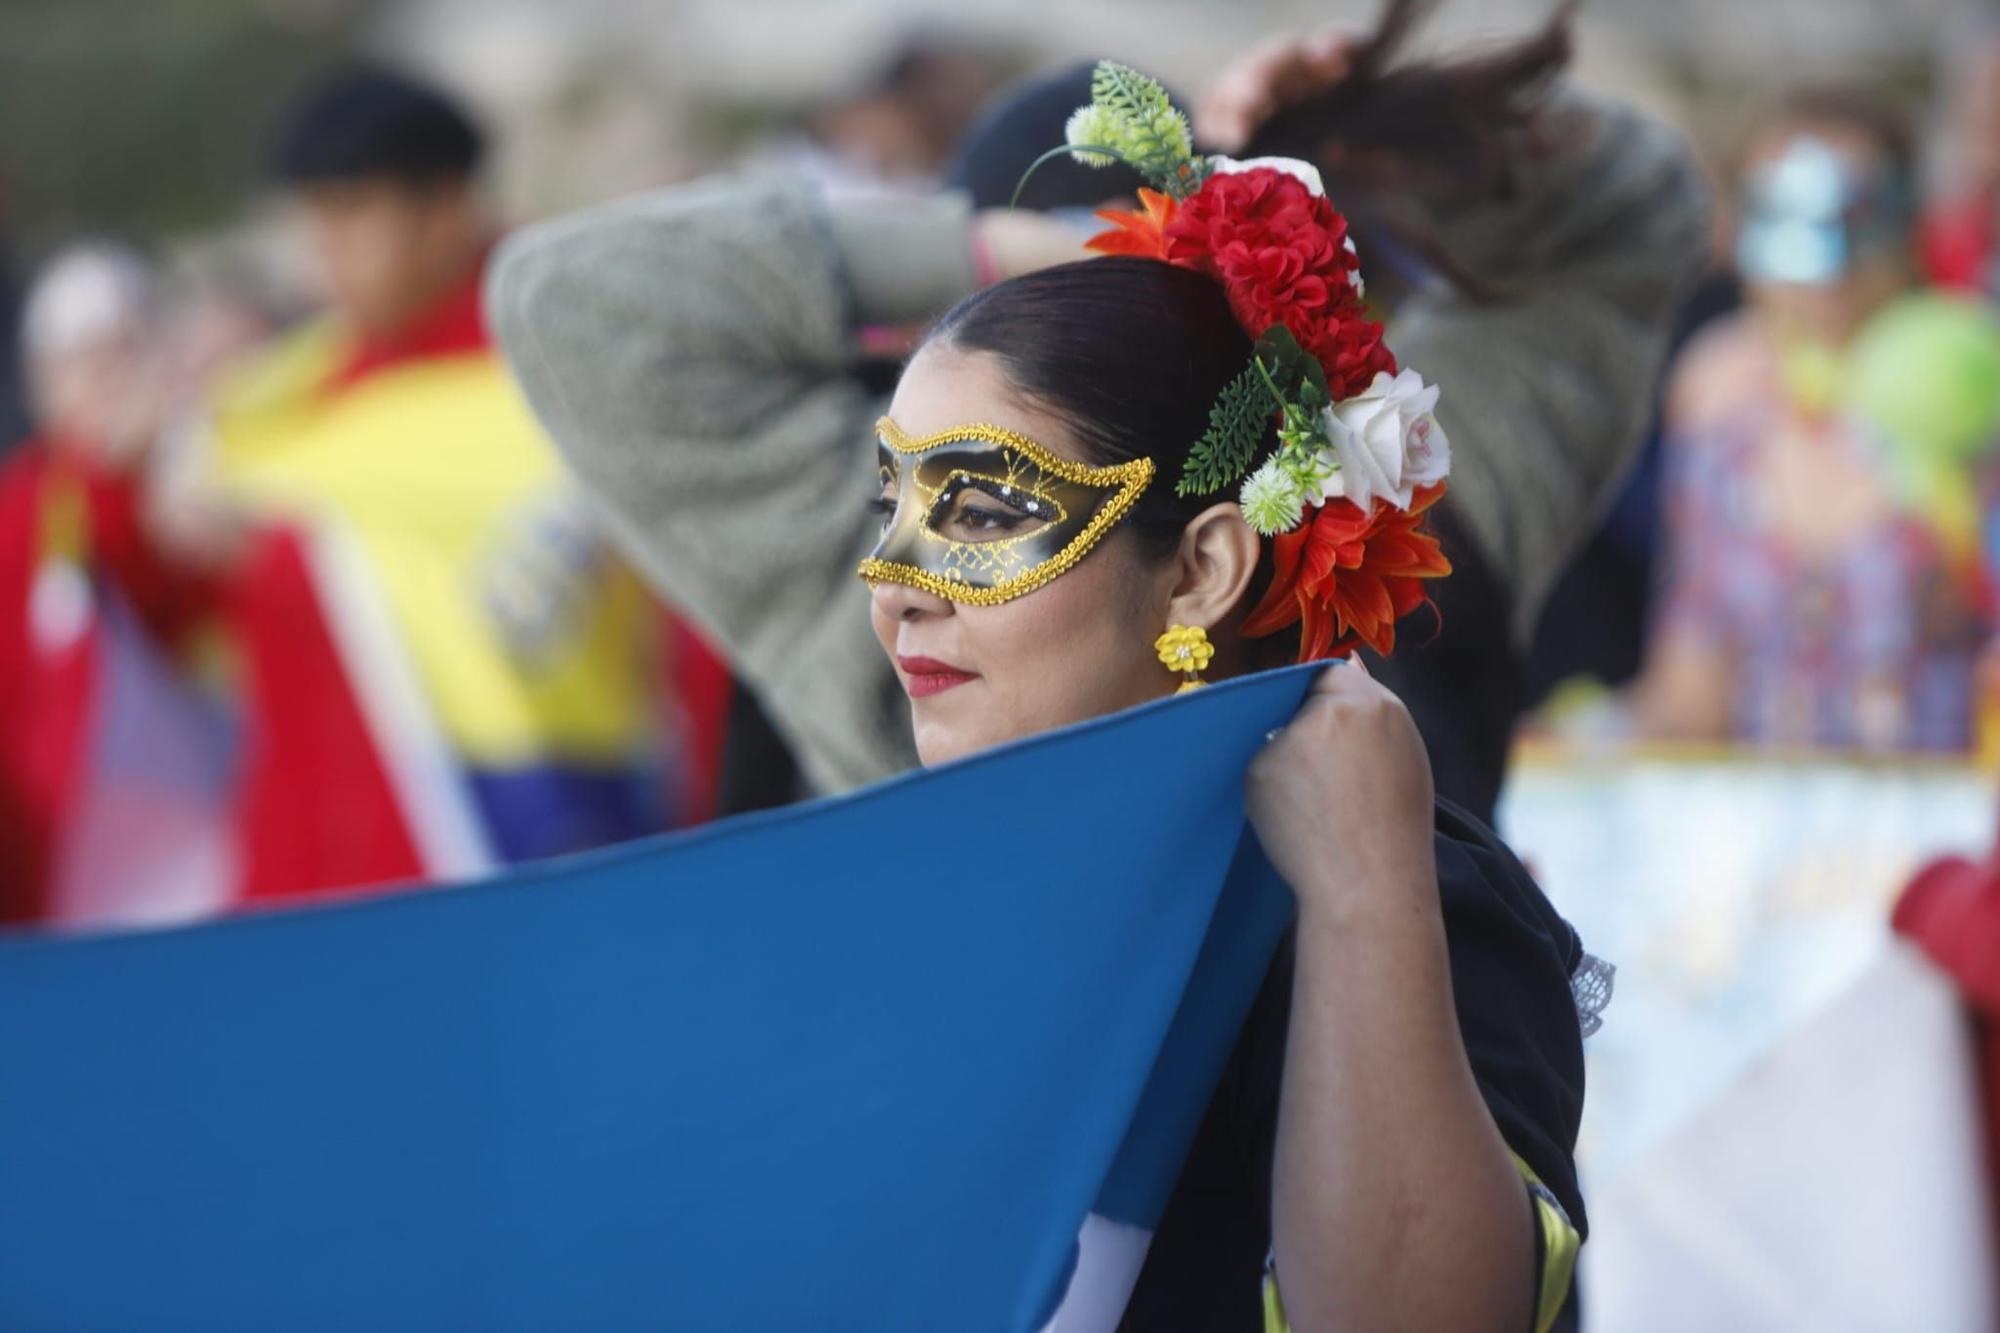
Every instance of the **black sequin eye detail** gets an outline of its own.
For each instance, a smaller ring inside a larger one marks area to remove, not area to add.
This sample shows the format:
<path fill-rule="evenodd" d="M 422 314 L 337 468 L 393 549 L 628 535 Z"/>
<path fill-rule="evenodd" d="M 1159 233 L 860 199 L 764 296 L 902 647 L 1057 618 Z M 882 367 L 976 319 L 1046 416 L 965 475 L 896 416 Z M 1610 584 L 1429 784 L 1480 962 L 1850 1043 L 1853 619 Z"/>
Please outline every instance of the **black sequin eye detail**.
<path fill-rule="evenodd" d="M 1008 481 L 972 472 L 954 472 L 945 478 L 927 515 L 925 526 L 936 535 L 953 541 L 978 542 L 1000 539 L 1047 522 L 1060 521 L 1062 508 L 1052 500 Z"/>
<path fill-rule="evenodd" d="M 1060 517 L 1058 507 L 1045 498 L 1025 489 L 981 475 L 968 473 L 954 473 L 940 490 L 931 510 L 933 522 L 941 522 L 952 513 L 954 504 L 968 491 L 974 491 L 992 498 L 1023 518 L 1044 521 L 1058 521 Z"/>

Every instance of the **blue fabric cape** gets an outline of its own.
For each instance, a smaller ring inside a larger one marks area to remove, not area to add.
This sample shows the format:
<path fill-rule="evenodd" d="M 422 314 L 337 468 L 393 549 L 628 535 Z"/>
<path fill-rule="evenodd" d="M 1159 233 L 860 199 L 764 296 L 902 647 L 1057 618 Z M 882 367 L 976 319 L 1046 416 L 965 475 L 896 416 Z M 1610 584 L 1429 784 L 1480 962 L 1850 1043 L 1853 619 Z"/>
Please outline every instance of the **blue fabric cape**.
<path fill-rule="evenodd" d="M 812 805 L 447 888 L 121 937 L 0 939 L 0 1329 L 1034 1329 L 1060 1298 L 1086 1212 L 1152 1227 L 1292 905 L 1244 828 L 1241 776 L 1269 729 L 1288 721 L 1312 681 L 1311 668 L 1238 680 Z"/>

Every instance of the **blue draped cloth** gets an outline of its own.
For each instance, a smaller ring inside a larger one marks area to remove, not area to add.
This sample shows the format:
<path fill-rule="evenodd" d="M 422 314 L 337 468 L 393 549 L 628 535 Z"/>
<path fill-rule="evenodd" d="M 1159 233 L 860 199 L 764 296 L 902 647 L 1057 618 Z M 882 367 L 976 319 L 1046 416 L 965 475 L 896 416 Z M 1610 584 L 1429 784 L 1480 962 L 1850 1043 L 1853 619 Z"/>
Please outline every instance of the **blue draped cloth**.
<path fill-rule="evenodd" d="M 1012 745 L 848 796 L 509 873 L 477 884 L 117 937 L 0 939 L 0 1329 L 1035 1329 L 1062 1297 L 1086 1213 L 1151 1228 L 1291 910 L 1289 894 L 1245 832 L 1241 776 L 1270 729 L 1290 719 L 1313 676 L 1299 668 L 1237 681 Z"/>

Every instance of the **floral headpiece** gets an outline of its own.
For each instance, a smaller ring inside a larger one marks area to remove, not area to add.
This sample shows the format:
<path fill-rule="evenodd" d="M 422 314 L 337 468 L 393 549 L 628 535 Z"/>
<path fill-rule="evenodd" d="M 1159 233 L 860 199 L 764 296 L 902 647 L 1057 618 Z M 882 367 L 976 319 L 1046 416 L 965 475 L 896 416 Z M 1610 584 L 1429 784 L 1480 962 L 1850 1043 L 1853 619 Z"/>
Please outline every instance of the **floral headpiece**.
<path fill-rule="evenodd" d="M 1258 533 L 1274 539 L 1275 579 L 1242 628 L 1257 637 L 1301 623 L 1301 661 L 1346 654 L 1358 643 L 1385 654 L 1393 648 L 1395 622 L 1427 601 L 1423 582 L 1450 573 L 1449 563 L 1421 517 L 1446 491 L 1449 444 L 1434 414 L 1438 391 L 1412 370 L 1401 370 L 1365 310 L 1356 250 L 1313 165 L 1293 159 L 1196 156 L 1188 121 L 1155 80 L 1108 60 L 1095 68 L 1092 100 L 1067 122 L 1067 152 L 1086 165 L 1128 164 L 1154 187 L 1139 191 L 1140 211 L 1099 211 L 1112 226 L 1088 244 L 1099 253 L 1154 258 L 1206 274 L 1222 285 L 1236 319 L 1256 343 L 1251 363 L 1218 395 L 1204 436 L 1192 447 L 1176 493 L 1207 496 L 1237 485 L 1243 516 Z M 1275 421 L 1279 446 L 1259 464 L 1257 457 Z"/>

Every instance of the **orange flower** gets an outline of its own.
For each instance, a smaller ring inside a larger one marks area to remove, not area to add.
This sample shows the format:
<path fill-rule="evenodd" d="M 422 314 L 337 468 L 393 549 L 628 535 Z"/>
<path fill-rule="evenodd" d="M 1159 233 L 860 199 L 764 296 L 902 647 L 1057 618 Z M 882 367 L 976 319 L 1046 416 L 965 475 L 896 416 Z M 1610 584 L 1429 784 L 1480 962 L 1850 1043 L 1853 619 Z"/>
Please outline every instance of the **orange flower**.
<path fill-rule="evenodd" d="M 1367 513 L 1345 499 L 1329 500 L 1298 527 L 1274 540 L 1275 575 L 1267 594 L 1242 625 L 1245 636 L 1262 636 L 1301 623 L 1300 662 L 1347 654 L 1359 643 L 1385 655 L 1393 649 L 1395 623 L 1427 600 L 1422 581 L 1448 575 L 1451 567 L 1434 536 L 1421 528 L 1422 515 L 1446 491 L 1443 483 L 1418 489 L 1408 512 L 1379 499 Z"/>
<path fill-rule="evenodd" d="M 1138 192 L 1143 212 L 1118 209 L 1098 210 L 1094 215 L 1112 224 L 1112 228 L 1099 233 L 1086 244 L 1086 248 L 1101 254 L 1166 259 L 1165 228 L 1173 222 L 1179 211 L 1179 204 L 1167 195 L 1142 187 Z"/>

